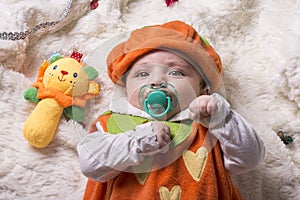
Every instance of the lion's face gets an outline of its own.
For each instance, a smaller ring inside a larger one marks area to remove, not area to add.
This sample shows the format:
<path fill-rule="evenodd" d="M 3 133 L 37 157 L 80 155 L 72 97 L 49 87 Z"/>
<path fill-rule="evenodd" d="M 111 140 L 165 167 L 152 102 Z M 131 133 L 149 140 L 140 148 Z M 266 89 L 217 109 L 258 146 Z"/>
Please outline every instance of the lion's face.
<path fill-rule="evenodd" d="M 63 58 L 54 62 L 50 65 L 47 68 L 44 73 L 43 81 L 45 88 L 53 88 L 58 90 L 70 96 L 80 96 L 84 94 L 88 91 L 89 84 L 89 80 L 87 75 L 83 69 L 82 65 L 77 61 L 71 58 Z"/>

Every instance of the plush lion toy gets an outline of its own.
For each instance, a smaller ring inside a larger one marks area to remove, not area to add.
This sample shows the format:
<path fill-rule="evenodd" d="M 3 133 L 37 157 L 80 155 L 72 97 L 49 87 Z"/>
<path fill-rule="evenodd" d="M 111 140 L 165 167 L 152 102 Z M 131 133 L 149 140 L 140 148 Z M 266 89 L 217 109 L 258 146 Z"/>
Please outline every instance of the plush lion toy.
<path fill-rule="evenodd" d="M 68 117 L 74 119 L 75 121 L 82 122 L 85 116 L 84 109 L 86 101 L 98 95 L 100 91 L 100 85 L 94 81 L 93 81 L 98 75 L 97 71 L 92 67 L 84 65 L 81 61 L 82 54 L 74 51 L 70 57 L 64 57 L 58 53 L 53 54 L 48 61 L 44 61 L 39 70 L 37 82 L 33 83 L 33 87 L 27 89 L 23 94 L 25 99 L 37 103 L 37 105 L 24 123 L 23 134 L 27 141 L 32 145 L 38 148 L 45 148 L 52 140 L 59 123 L 61 117 L 63 113 Z"/>

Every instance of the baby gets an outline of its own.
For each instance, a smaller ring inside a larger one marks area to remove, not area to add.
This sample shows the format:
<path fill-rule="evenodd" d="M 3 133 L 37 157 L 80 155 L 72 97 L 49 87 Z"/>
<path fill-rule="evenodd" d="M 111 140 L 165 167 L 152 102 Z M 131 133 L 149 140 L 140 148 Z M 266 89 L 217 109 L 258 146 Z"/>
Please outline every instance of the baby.
<path fill-rule="evenodd" d="M 230 105 L 219 93 L 222 87 L 222 79 L 221 75 L 222 67 L 220 57 L 205 39 L 199 35 L 193 27 L 180 21 L 172 21 L 161 25 L 149 26 L 133 31 L 128 40 L 114 47 L 107 58 L 108 72 L 109 76 L 114 83 L 124 88 L 125 97 L 113 99 L 109 110 L 100 116 L 91 128 L 92 133 L 85 137 L 78 146 L 78 151 L 82 173 L 89 178 L 83 199 L 170 199 L 174 200 L 185 199 L 241 199 L 241 195 L 232 182 L 230 176 L 255 169 L 263 159 L 264 150 L 263 143 L 249 123 L 241 116 L 231 109 Z"/>

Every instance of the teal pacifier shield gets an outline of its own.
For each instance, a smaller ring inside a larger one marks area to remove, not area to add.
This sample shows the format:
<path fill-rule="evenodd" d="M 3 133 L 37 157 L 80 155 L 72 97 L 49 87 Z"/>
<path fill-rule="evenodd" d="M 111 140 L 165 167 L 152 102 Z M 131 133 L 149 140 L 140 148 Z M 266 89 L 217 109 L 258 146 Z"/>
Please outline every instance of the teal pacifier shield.
<path fill-rule="evenodd" d="M 147 101 L 148 99 L 148 104 L 151 106 L 157 105 L 161 105 L 163 107 L 165 106 L 167 99 L 167 97 L 165 93 L 159 90 L 156 90 L 152 92 L 148 95 Z"/>
<path fill-rule="evenodd" d="M 144 110 L 147 113 L 153 117 L 160 117 L 164 116 L 175 108 L 176 108 L 178 101 L 177 96 L 177 92 L 174 86 L 173 86 L 169 84 L 160 84 L 162 85 L 158 86 L 145 85 L 140 89 L 138 99 L 140 105 Z"/>

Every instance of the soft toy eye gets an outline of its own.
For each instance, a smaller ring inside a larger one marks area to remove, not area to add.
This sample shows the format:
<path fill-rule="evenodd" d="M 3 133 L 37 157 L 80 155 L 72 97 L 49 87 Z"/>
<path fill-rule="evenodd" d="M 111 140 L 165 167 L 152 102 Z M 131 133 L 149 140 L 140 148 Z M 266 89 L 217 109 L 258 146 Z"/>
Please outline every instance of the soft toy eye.
<path fill-rule="evenodd" d="M 74 73 L 73 76 L 75 78 L 79 75 L 76 73 Z"/>
<path fill-rule="evenodd" d="M 56 70 L 57 69 L 57 65 L 56 64 L 53 68 L 53 70 Z"/>

